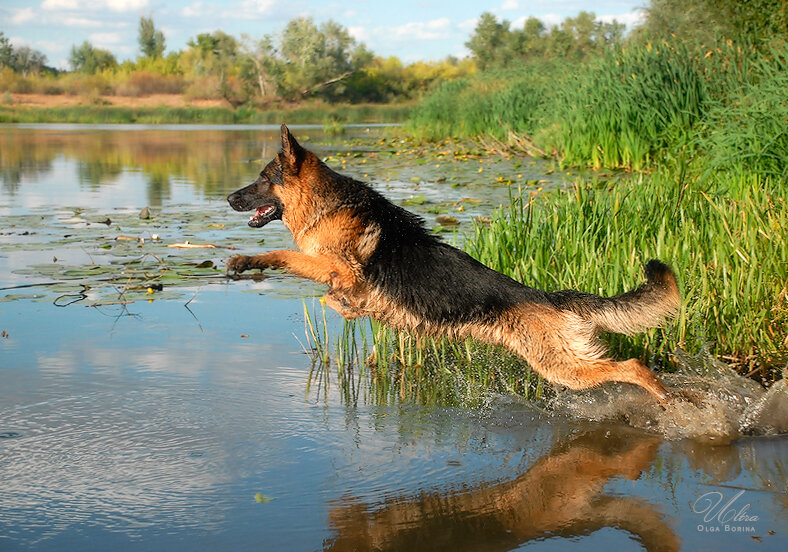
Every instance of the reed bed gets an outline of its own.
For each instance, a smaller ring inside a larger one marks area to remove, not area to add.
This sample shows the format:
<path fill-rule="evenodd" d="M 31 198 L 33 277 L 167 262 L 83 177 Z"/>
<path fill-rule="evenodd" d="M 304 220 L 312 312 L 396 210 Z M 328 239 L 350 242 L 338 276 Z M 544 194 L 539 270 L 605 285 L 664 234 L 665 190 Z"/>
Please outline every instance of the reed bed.
<path fill-rule="evenodd" d="M 433 405 L 478 406 L 488 399 L 491 393 L 507 393 L 535 400 L 543 398 L 547 389 L 541 377 L 527 369 L 518 357 L 503 349 L 480 344 L 470 340 L 456 341 L 415 336 L 403 331 L 398 331 L 370 319 L 342 321 L 320 301 L 318 305 L 304 303 L 306 351 L 314 361 L 310 383 L 325 390 L 329 387 L 334 375 L 342 398 L 348 404 L 393 404 L 405 402 Z"/>
<path fill-rule="evenodd" d="M 708 159 L 708 169 L 710 173 L 730 172 L 753 173 L 788 180 L 788 87 L 788 50 L 773 48 L 768 54 L 749 64 L 749 73 L 738 79 L 743 84 L 728 95 L 722 95 L 714 102 L 704 122 L 704 128 L 697 140 L 697 146 Z M 731 70 L 740 72 L 743 64 L 736 62 Z"/>
<path fill-rule="evenodd" d="M 553 114 L 561 129 L 558 141 L 563 161 L 571 165 L 588 165 L 595 168 L 625 167 L 638 170 L 648 166 L 658 152 L 663 151 L 671 144 L 684 141 L 696 122 L 703 114 L 709 99 L 709 92 L 699 69 L 700 57 L 686 46 L 662 43 L 623 49 L 592 64 L 565 81 L 558 91 Z"/>
<path fill-rule="evenodd" d="M 464 138 L 488 135 L 503 141 L 511 133 L 519 135 L 530 135 L 540 127 L 548 110 L 546 106 L 550 99 L 549 88 L 561 72 L 555 63 L 527 64 L 517 69 L 505 69 L 483 73 L 476 77 L 444 82 L 414 109 L 408 123 L 408 132 L 416 138 L 432 141 L 449 137 Z"/>
<path fill-rule="evenodd" d="M 514 69 L 486 72 L 441 86 L 415 108 L 407 126 L 413 135 L 423 139 L 491 137 L 510 144 L 533 143 L 530 152 L 544 151 L 567 165 L 648 171 L 685 148 L 697 148 L 704 153 L 714 153 L 716 166 L 728 169 L 732 161 L 759 170 L 761 163 L 771 159 L 765 169 L 772 175 L 785 154 L 786 66 L 788 43 L 758 48 L 726 42 L 713 48 L 664 41 L 627 46 L 586 64 L 558 63 L 530 64 Z"/>
<path fill-rule="evenodd" d="M 694 353 L 704 349 L 767 384 L 777 379 L 788 360 L 788 247 L 788 210 L 785 187 L 781 181 L 752 174 L 719 176 L 713 182 L 697 175 L 677 178 L 674 172 L 662 171 L 648 178 L 635 178 L 611 185 L 599 182 L 579 181 L 570 189 L 543 195 L 514 196 L 509 207 L 495 218 L 490 228 L 477 228 L 465 247 L 482 262 L 529 285 L 551 290 L 570 288 L 606 295 L 618 294 L 643 282 L 643 266 L 650 258 L 659 258 L 675 266 L 685 301 L 678 319 L 661 328 L 635 337 L 607 336 L 614 355 L 624 357 L 636 356 L 650 363 L 670 368 L 673 354 L 678 348 Z"/>

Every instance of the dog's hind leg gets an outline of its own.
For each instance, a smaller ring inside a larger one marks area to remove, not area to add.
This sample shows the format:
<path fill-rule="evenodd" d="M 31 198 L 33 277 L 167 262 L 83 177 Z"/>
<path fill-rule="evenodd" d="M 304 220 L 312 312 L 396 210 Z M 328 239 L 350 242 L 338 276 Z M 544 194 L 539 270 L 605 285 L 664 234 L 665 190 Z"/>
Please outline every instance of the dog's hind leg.
<path fill-rule="evenodd" d="M 645 389 L 661 402 L 665 402 L 668 398 L 668 393 L 664 386 L 650 370 L 639 360 L 634 358 L 626 361 L 618 361 L 606 358 L 593 361 L 579 361 L 564 378 L 559 377 L 555 381 L 572 389 L 579 390 L 595 386 L 607 382 L 619 381 L 636 385 Z"/>
<path fill-rule="evenodd" d="M 606 382 L 617 381 L 638 385 L 652 394 L 661 402 L 667 400 L 668 394 L 664 386 L 642 362 L 634 358 L 626 361 L 617 361 L 609 358 L 603 344 L 597 339 L 595 325 L 570 312 L 531 306 L 519 316 L 509 318 L 513 331 L 502 332 L 501 342 L 519 354 L 539 373 L 549 381 L 576 390 L 589 388 Z"/>

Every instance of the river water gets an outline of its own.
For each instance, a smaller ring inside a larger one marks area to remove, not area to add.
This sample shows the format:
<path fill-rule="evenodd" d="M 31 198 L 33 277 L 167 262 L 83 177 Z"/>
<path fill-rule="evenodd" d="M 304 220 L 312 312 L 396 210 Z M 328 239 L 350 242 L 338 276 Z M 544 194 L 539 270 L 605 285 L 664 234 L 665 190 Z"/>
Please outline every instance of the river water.
<path fill-rule="evenodd" d="M 577 394 L 562 392 L 540 405 L 497 394 L 477 409 L 443 405 L 347 403 L 335 383 L 310 385 L 311 360 L 304 352 L 303 297 L 319 297 L 321 288 L 281 274 L 259 281 L 229 281 L 220 272 L 229 255 L 293 246 L 280 222 L 255 232 L 225 204 L 224 195 L 251 181 L 277 149 L 278 129 L 271 127 L 149 127 L 17 125 L 0 129 L 0 550 L 495 550 L 784 550 L 788 545 L 788 467 L 784 391 L 766 393 L 708 360 L 716 369 L 675 375 L 672 382 L 716 396 L 705 411 L 657 410 L 626 385 Z M 558 185 L 573 176 L 554 173 L 542 162 L 495 158 L 445 145 L 428 154 L 384 129 L 352 128 L 344 138 L 325 138 L 319 128 L 292 127 L 296 137 L 339 170 L 365 180 L 438 226 L 437 217 L 454 217 L 445 239 L 460 240 L 473 218 L 489 216 L 517 184 L 537 190 Z M 143 276 L 162 287 L 134 286 Z M 187 242 L 211 248 L 170 248 Z"/>

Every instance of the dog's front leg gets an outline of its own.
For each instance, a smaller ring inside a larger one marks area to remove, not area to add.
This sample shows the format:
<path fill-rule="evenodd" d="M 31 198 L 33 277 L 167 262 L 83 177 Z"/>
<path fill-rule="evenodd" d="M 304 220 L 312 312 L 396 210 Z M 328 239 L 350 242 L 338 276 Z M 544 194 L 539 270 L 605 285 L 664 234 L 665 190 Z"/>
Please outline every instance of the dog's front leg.
<path fill-rule="evenodd" d="M 269 254 L 263 254 L 254 256 L 238 255 L 229 259 L 226 265 L 226 272 L 229 274 L 239 274 L 248 270 L 254 269 L 258 269 L 262 270 L 271 266 L 267 256 Z"/>
<path fill-rule="evenodd" d="M 227 262 L 227 272 L 232 275 L 252 269 L 282 268 L 296 275 L 321 283 L 346 287 L 352 287 L 356 278 L 348 266 L 326 255 L 310 255 L 298 251 L 286 250 L 277 250 L 253 256 L 234 256 Z"/>

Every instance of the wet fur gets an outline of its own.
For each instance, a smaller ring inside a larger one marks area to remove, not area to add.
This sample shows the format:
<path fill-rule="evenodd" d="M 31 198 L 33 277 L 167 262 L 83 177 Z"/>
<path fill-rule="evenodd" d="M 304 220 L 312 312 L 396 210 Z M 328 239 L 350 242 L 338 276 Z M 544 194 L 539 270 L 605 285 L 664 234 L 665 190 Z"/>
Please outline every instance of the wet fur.
<path fill-rule="evenodd" d="M 656 326 L 679 310 L 680 298 L 675 276 L 668 266 L 654 259 L 646 265 L 647 282 L 632 291 L 608 298 L 572 290 L 547 292 L 526 286 L 489 268 L 462 251 L 444 243 L 427 231 L 420 217 L 392 203 L 365 184 L 331 170 L 313 154 L 300 146 L 283 124 L 282 129 L 282 151 L 264 168 L 256 182 L 228 196 L 231 207 L 242 212 L 266 205 L 277 205 L 273 219 L 280 218 L 291 232 L 300 251 L 274 251 L 254 256 L 235 256 L 228 261 L 228 273 L 235 274 L 251 269 L 282 268 L 303 277 L 329 285 L 326 300 L 328 305 L 347 318 L 370 316 L 394 327 L 421 334 L 459 338 L 469 337 L 512 349 L 549 381 L 580 390 L 608 381 L 622 381 L 641 386 L 663 402 L 667 396 L 664 386 L 643 363 L 636 359 L 621 362 L 610 358 L 598 337 L 599 330 L 631 334 Z M 269 220 L 256 220 L 249 225 L 265 225 Z"/>

